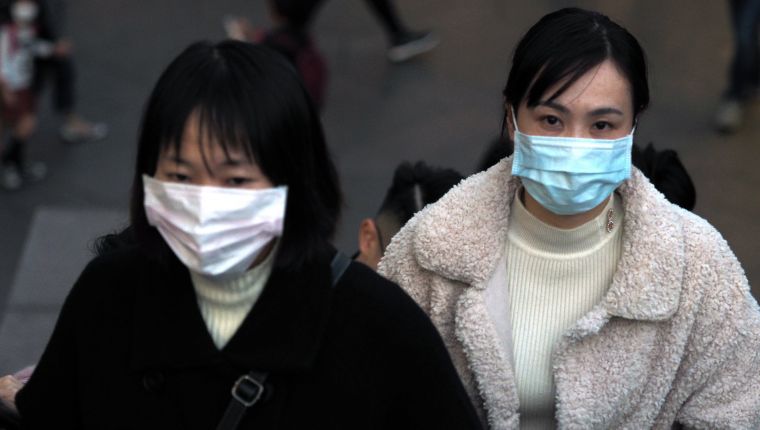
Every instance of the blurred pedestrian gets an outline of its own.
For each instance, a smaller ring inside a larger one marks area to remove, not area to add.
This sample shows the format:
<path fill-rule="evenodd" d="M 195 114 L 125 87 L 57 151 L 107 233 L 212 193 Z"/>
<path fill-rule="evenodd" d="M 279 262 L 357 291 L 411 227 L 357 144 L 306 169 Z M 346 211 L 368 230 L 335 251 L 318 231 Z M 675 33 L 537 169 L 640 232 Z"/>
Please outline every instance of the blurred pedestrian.
<path fill-rule="evenodd" d="M 409 29 L 403 22 L 396 9 L 394 0 L 365 0 L 385 31 L 388 41 L 387 58 L 393 62 L 402 62 L 429 51 L 436 47 L 439 40 L 430 32 L 419 32 Z M 288 19 L 296 16 L 300 25 L 309 26 L 318 8 L 323 4 L 325 0 L 269 0 L 275 14 Z"/>
<path fill-rule="evenodd" d="M 321 111 L 325 104 L 328 80 L 328 71 L 326 62 L 308 30 L 307 23 L 313 11 L 315 5 L 309 2 L 294 2 L 288 3 L 288 9 L 277 9 L 278 0 L 270 0 L 269 7 L 275 25 L 271 30 L 263 31 L 254 29 L 247 19 L 239 17 L 227 17 L 224 24 L 228 36 L 234 40 L 260 43 L 278 52 L 291 62 L 298 72 L 312 100 Z"/>
<path fill-rule="evenodd" d="M 59 134 L 63 141 L 69 143 L 89 142 L 105 138 L 108 133 L 108 127 L 104 123 L 88 121 L 77 112 L 75 84 L 76 70 L 73 57 L 73 44 L 68 38 L 64 37 L 64 25 L 67 0 L 39 0 L 40 16 L 38 27 L 41 37 L 54 43 L 59 47 L 59 55 L 53 56 L 36 58 L 33 88 L 34 92 L 37 96 L 41 95 L 45 85 L 50 80 L 53 85 L 53 104 L 55 112 L 62 117 L 63 121 L 60 127 Z"/>
<path fill-rule="evenodd" d="M 327 65 L 312 36 L 310 27 L 315 15 L 324 0 L 268 0 L 268 7 L 275 25 L 272 29 L 265 31 L 255 30 L 246 18 L 233 16 L 227 17 L 224 23 L 227 35 L 234 40 L 247 41 L 264 44 L 284 55 L 297 69 L 313 100 L 320 109 L 324 108 L 328 77 Z M 397 63 L 405 61 L 431 50 L 438 45 L 438 40 L 432 33 L 412 31 L 404 25 L 391 0 L 366 0 L 385 30 L 389 43 L 387 55 L 390 61 Z"/>
<path fill-rule="evenodd" d="M 39 4 L 34 0 L 14 0 L 0 5 L 0 94 L 2 103 L 0 137 L 6 132 L 11 136 L 0 152 L 0 187 L 9 190 L 18 190 L 25 181 L 39 181 L 46 175 L 46 167 L 43 163 L 28 161 L 26 154 L 28 141 L 36 129 L 36 97 L 32 89 L 32 81 L 34 73 L 34 60 L 38 57 L 60 56 L 66 50 L 66 46 L 56 45 L 51 41 L 43 39 L 38 32 Z"/>
<path fill-rule="evenodd" d="M 426 310 L 440 331 L 482 419 L 493 429 L 538 428 L 760 428 L 760 312 L 739 262 L 720 233 L 701 218 L 668 202 L 630 162 L 635 128 L 650 100 L 644 51 L 632 34 L 602 14 L 570 7 L 545 15 L 527 31 L 516 47 L 504 93 L 507 134 L 515 144 L 515 155 L 468 179 L 409 221 L 387 249 L 378 271 L 400 285 Z"/>
<path fill-rule="evenodd" d="M 399 287 L 335 250 L 329 242 L 335 230 L 342 202 L 336 170 L 331 160 L 316 111 L 292 67 L 269 49 L 234 40 L 217 44 L 197 43 L 184 50 L 162 74 L 146 105 L 138 147 L 131 203 L 131 225 L 124 232 L 101 241 L 99 255 L 88 265 L 68 295 L 51 338 L 31 378 L 15 398 L 24 429 L 99 429 L 121 426 L 138 429 L 262 429 L 353 428 L 398 429 L 441 428 L 476 429 L 481 427 L 440 337 L 428 318 Z"/>
<path fill-rule="evenodd" d="M 749 102 L 756 100 L 760 97 L 760 52 L 758 26 L 760 22 L 760 0 L 730 0 L 732 32 L 734 47 L 733 57 L 730 69 L 728 86 L 723 95 L 717 110 L 715 122 L 718 131 L 725 133 L 732 133 L 738 130 L 744 122 L 747 109 Z"/>
<path fill-rule="evenodd" d="M 414 164 L 407 162 L 402 163 L 395 169 L 392 182 L 376 215 L 371 218 L 366 218 L 361 221 L 358 234 L 358 243 L 359 251 L 354 255 L 354 259 L 367 265 L 377 271 L 377 266 L 392 238 L 413 215 L 440 198 L 463 179 L 463 175 L 452 169 L 448 169 L 431 167 L 421 161 Z"/>

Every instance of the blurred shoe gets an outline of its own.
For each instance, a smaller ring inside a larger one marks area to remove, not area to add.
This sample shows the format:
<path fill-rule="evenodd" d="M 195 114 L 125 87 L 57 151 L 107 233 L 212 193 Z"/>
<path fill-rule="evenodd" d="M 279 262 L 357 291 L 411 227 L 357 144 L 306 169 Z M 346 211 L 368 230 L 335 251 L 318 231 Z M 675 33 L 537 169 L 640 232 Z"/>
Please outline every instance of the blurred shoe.
<path fill-rule="evenodd" d="M 71 121 L 61 127 L 60 132 L 61 139 L 68 143 L 79 143 L 96 141 L 105 138 L 108 134 L 108 126 L 103 123 L 92 123 L 82 120 L 75 121 Z"/>
<path fill-rule="evenodd" d="M 23 180 L 33 182 L 38 182 L 44 179 L 47 175 L 47 167 L 45 163 L 39 162 L 29 162 L 23 166 L 21 173 Z"/>
<path fill-rule="evenodd" d="M 20 172 L 16 165 L 10 164 L 2 165 L 2 169 L 0 173 L 0 185 L 4 190 L 14 191 L 20 189 L 23 183 L 23 180 Z"/>
<path fill-rule="evenodd" d="M 742 125 L 744 114 L 744 107 L 742 102 L 735 98 L 723 98 L 720 103 L 716 112 L 715 123 L 716 129 L 721 133 L 729 134 L 737 131 Z"/>
<path fill-rule="evenodd" d="M 414 57 L 427 52 L 435 48 L 439 44 L 439 40 L 430 32 L 407 32 L 395 38 L 391 47 L 388 49 L 387 56 L 391 62 L 398 63 L 406 61 Z"/>

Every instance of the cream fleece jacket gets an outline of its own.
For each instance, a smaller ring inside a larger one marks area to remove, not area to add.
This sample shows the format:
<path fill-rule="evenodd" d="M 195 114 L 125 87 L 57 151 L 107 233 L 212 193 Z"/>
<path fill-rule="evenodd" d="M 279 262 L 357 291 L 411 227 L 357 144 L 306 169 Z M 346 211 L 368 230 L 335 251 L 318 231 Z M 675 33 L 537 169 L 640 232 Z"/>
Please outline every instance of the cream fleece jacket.
<path fill-rule="evenodd" d="M 619 189 L 625 210 L 622 255 L 608 292 L 600 302 L 564 334 L 554 349 L 553 370 L 556 387 L 556 419 L 560 429 L 669 429 L 676 423 L 695 429 L 760 429 L 760 309 L 750 293 L 748 283 L 740 264 L 721 235 L 704 220 L 667 202 L 637 169 Z M 490 169 L 466 179 L 436 203 L 423 209 L 394 237 L 380 265 L 380 272 L 403 287 L 431 317 L 441 334 L 464 383 L 482 417 L 492 429 L 519 429 L 519 405 L 511 360 L 511 328 L 509 324 L 509 294 L 505 287 L 505 255 L 509 208 L 521 181 L 510 174 L 512 161 L 509 157 Z"/>

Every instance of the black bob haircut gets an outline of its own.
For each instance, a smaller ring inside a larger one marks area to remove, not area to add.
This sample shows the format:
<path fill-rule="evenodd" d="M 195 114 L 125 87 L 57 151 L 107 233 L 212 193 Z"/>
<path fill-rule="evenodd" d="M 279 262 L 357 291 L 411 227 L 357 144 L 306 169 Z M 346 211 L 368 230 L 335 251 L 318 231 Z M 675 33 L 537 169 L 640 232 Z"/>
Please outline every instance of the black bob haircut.
<path fill-rule="evenodd" d="M 420 160 L 414 164 L 403 162 L 396 168 L 391 186 L 388 190 L 377 214 L 384 214 L 391 215 L 402 227 L 417 212 L 422 209 L 428 204 L 436 202 L 454 186 L 464 179 L 460 173 L 452 169 L 431 167 Z"/>
<path fill-rule="evenodd" d="M 132 186 L 130 211 L 132 240 L 150 254 L 164 259 L 172 253 L 156 229 L 148 224 L 144 206 L 143 174 L 154 176 L 161 151 L 171 147 L 179 150 L 185 125 L 192 113 L 198 115 L 201 132 L 220 144 L 226 153 L 231 148 L 242 149 L 253 160 L 274 185 L 287 185 L 288 191 L 284 229 L 275 263 L 278 267 L 293 268 L 303 265 L 328 248 L 339 218 L 342 200 L 337 173 L 327 148 L 318 114 L 293 67 L 278 54 L 265 47 L 234 41 L 225 41 L 220 43 L 198 42 L 188 47 L 170 64 L 160 77 L 147 102 L 139 135 L 136 168 Z"/>
<path fill-rule="evenodd" d="M 503 94 L 507 105 L 511 105 L 516 110 L 525 98 L 528 107 L 536 107 L 540 102 L 554 100 L 578 79 L 590 70 L 608 59 L 614 63 L 631 85 L 634 119 L 649 105 L 649 93 L 645 53 L 638 42 L 627 30 L 600 13 L 576 8 L 565 8 L 546 15 L 530 28 L 518 44 L 514 53 L 511 70 Z M 560 88 L 546 99 L 542 100 L 547 90 L 562 81 Z"/>

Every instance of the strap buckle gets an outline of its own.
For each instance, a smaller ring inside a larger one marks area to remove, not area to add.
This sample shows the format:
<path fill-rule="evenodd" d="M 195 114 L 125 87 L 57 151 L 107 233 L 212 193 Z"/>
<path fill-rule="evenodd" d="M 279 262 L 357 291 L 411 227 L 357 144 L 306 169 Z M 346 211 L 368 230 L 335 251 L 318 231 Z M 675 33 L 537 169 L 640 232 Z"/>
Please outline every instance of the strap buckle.
<path fill-rule="evenodd" d="M 235 383 L 232 389 L 232 397 L 247 408 L 250 407 L 259 401 L 263 393 L 264 389 L 263 384 L 247 374 L 241 376 Z"/>

